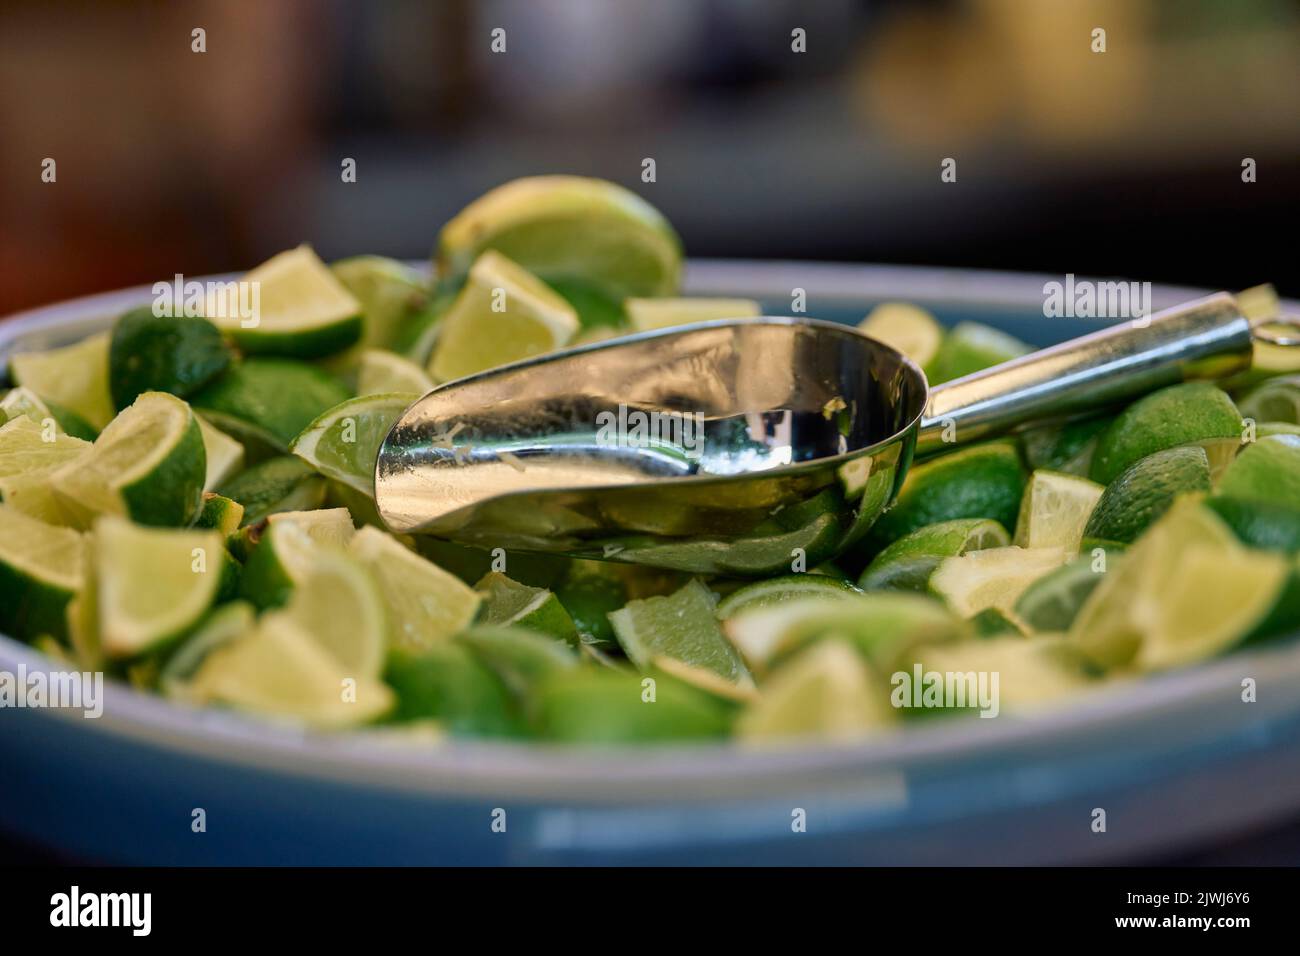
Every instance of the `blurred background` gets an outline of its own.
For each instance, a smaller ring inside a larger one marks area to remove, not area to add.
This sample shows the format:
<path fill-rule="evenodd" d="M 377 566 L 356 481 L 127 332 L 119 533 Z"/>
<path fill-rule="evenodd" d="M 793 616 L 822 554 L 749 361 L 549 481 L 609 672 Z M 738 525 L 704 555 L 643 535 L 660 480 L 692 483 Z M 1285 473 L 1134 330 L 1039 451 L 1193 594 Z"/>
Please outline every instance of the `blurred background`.
<path fill-rule="evenodd" d="M 1093 274 L 1237 288 L 1268 280 L 1296 295 L 1294 221 L 1300 206 L 1300 5 L 1291 0 L 654 0 L 192 0 L 10 1 L 0 11 L 0 313 L 171 275 L 241 270 L 305 239 L 327 258 L 365 252 L 424 259 L 442 222 L 485 189 L 520 174 L 571 172 L 606 177 L 637 189 L 675 222 L 691 255 L 898 262 Z M 940 182 L 940 163 L 955 158 L 957 183 Z M 642 159 L 656 160 L 656 182 L 641 182 Z M 1242 183 L 1245 158 L 1256 160 L 1258 182 Z M 356 183 L 340 179 L 345 157 L 356 160 Z M 56 160 L 56 182 L 41 181 L 45 158 Z M 505 30 L 505 53 L 490 49 L 495 28 Z M 792 51 L 794 29 L 805 30 L 806 53 Z M 195 28 L 205 30 L 206 53 L 192 51 Z M 1093 52 L 1095 28 L 1105 29 L 1105 53 Z"/>

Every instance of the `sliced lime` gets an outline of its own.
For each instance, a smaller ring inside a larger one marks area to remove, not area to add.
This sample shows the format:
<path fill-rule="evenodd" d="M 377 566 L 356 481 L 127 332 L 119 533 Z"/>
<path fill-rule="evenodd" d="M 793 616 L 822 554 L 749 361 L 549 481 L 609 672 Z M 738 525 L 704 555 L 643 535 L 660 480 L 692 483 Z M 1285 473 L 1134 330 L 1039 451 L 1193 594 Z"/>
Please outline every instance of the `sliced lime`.
<path fill-rule="evenodd" d="M 894 348 L 924 368 L 934 360 L 939 350 L 944 334 L 943 328 L 928 311 L 912 304 L 897 302 L 886 302 L 874 307 L 858 326 L 862 332 Z"/>
<path fill-rule="evenodd" d="M 1085 537 L 1126 543 L 1131 541 L 1169 509 L 1176 497 L 1181 494 L 1209 490 L 1211 485 L 1210 466 L 1204 450 L 1195 444 L 1162 450 L 1140 459 L 1123 472 L 1108 485 L 1088 520 L 1083 533 Z"/>
<path fill-rule="evenodd" d="M 441 322 L 441 329 L 428 369 L 437 381 L 450 380 L 557 349 L 570 341 L 579 329 L 576 313 L 564 299 L 531 274 L 501 254 L 489 250 L 475 262 L 465 286 Z"/>
<path fill-rule="evenodd" d="M 75 531 L 46 524 L 3 503 L 0 507 L 0 631 L 22 640 L 32 640 L 42 634 L 49 634 L 61 639 L 68 635 L 66 610 L 69 603 L 82 588 L 85 577 L 85 547 L 83 536 Z"/>
<path fill-rule="evenodd" d="M 375 466 L 380 446 L 394 423 L 419 396 L 413 393 L 369 395 L 347 401 L 331 409 L 312 422 L 292 443 L 292 452 L 320 473 L 373 496 Z"/>
<path fill-rule="evenodd" d="M 19 386 L 6 393 L 0 401 L 0 426 L 18 417 L 24 417 L 38 425 L 42 425 L 48 420 L 55 420 L 49 408 L 32 390 L 24 386 Z"/>
<path fill-rule="evenodd" d="M 326 491 L 326 481 L 298 457 L 284 456 L 264 461 L 247 469 L 218 487 L 218 493 L 239 502 L 245 509 L 243 525 L 252 525 L 271 515 L 284 512 L 305 511 L 319 508 L 324 502 Z"/>
<path fill-rule="evenodd" d="M 481 196 L 445 225 L 439 237 L 437 251 L 439 271 L 444 276 L 464 275 L 484 250 L 496 249 L 546 281 L 581 280 L 600 290 L 610 300 L 619 302 L 626 298 L 674 295 L 678 288 L 682 266 L 681 242 L 662 215 L 637 195 L 611 182 L 572 176 L 540 176 L 514 180 Z"/>
<path fill-rule="evenodd" d="M 225 538 L 238 531 L 244 515 L 244 507 L 234 500 L 209 492 L 205 492 L 200 512 L 194 523 L 196 528 L 216 530 Z"/>
<path fill-rule="evenodd" d="M 97 429 L 102 429 L 114 417 L 115 409 L 108 385 L 110 332 L 101 332 L 72 345 L 42 352 L 14 354 L 9 360 L 11 373 L 16 383 L 28 387 L 47 403 L 56 403 L 74 412 Z"/>
<path fill-rule="evenodd" d="M 232 339 L 244 352 L 293 356 L 302 358 L 332 355 L 359 341 L 363 325 L 361 304 L 306 244 L 279 254 L 246 274 L 240 283 L 249 290 L 247 302 L 239 301 L 240 305 L 253 305 L 252 309 L 233 308 L 231 289 L 242 299 L 239 288 L 230 282 L 221 291 L 211 290 L 205 304 L 205 316 Z"/>
<path fill-rule="evenodd" d="M 370 571 L 358 561 L 341 551 L 321 548 L 312 552 L 304 578 L 295 586 L 285 612 L 308 633 L 312 635 L 351 676 L 378 678 L 383 668 L 389 638 L 384 601 Z"/>
<path fill-rule="evenodd" d="M 421 651 L 445 642 L 473 622 L 483 598 L 457 578 L 404 547 L 390 535 L 369 526 L 359 530 L 352 539 L 348 550 L 372 570 L 384 596 L 389 613 L 391 646 L 400 649 Z"/>
<path fill-rule="evenodd" d="M 110 515 L 96 522 L 93 538 L 94 569 L 96 574 L 100 640 L 106 656 L 117 659 L 132 658 L 159 648 L 187 633 L 206 613 L 216 598 L 221 581 L 223 548 L 221 536 L 215 532 L 142 527 Z"/>
<path fill-rule="evenodd" d="M 434 387 L 434 383 L 422 367 L 398 354 L 380 349 L 368 349 L 361 354 L 358 381 L 358 395 L 365 396 L 386 393 L 411 393 L 422 395 Z"/>
<path fill-rule="evenodd" d="M 1066 632 L 1083 604 L 1104 575 L 1098 571 L 1092 555 L 1084 555 L 1046 574 L 1029 584 L 1021 594 L 1014 605 L 1014 618 L 1035 633 Z"/>
<path fill-rule="evenodd" d="M 538 721 L 543 737 L 556 742 L 608 745 L 631 744 L 719 738 L 729 733 L 734 705 L 667 676 L 651 677 L 604 667 L 584 667 L 562 673 L 542 683 L 537 693 Z"/>
<path fill-rule="evenodd" d="M 647 668 L 654 657 L 671 657 L 689 665 L 708 669 L 733 682 L 747 680 L 748 672 L 739 654 L 720 629 L 715 613 L 715 599 L 707 588 L 697 580 L 693 580 L 672 595 L 634 601 L 609 616 L 619 642 L 627 656 L 641 669 Z"/>
<path fill-rule="evenodd" d="M 745 585 L 725 597 L 716 607 L 716 615 L 719 620 L 725 620 L 737 614 L 806 597 L 838 597 L 848 594 L 857 594 L 861 591 L 851 583 L 821 574 L 793 574 L 778 577 Z"/>
<path fill-rule="evenodd" d="M 574 560 L 554 586 L 556 594 L 571 617 L 583 642 L 612 646 L 617 642 L 607 615 L 623 607 L 629 599 L 627 584 L 618 567 L 605 562 Z"/>
<path fill-rule="evenodd" d="M 896 540 L 877 555 L 864 571 L 858 584 L 865 590 L 925 590 L 929 575 L 942 559 L 974 551 L 1010 545 L 1010 538 L 1003 526 L 993 519 L 963 518 L 924 526 Z"/>
<path fill-rule="evenodd" d="M 397 695 L 396 718 L 404 721 L 433 719 L 454 735 L 487 736 L 515 736 L 521 731 L 518 708 L 503 680 L 462 644 L 445 641 L 419 651 L 395 650 L 389 657 L 385 678 Z"/>
<path fill-rule="evenodd" d="M 1250 500 L 1275 501 L 1294 504 L 1300 502 L 1300 436 L 1278 435 L 1259 440 L 1244 447 L 1236 459 L 1225 471 L 1216 490 L 1222 495 Z"/>
<path fill-rule="evenodd" d="M 987 608 L 995 608 L 1005 613 L 1012 613 L 1017 599 L 1031 583 L 1063 564 L 1070 555 L 1063 547 L 1023 548 L 1014 546 L 973 552 L 943 560 L 930 579 L 930 590 L 943 598 L 958 615 L 969 618 Z"/>
<path fill-rule="evenodd" d="M 456 642 L 465 646 L 479 662 L 493 671 L 510 690 L 522 707 L 527 708 L 531 706 L 533 692 L 541 682 L 555 674 L 576 668 L 580 659 L 573 649 L 561 642 L 534 631 L 518 628 L 479 624 L 456 636 Z"/>
<path fill-rule="evenodd" d="M 240 442 L 229 436 L 204 420 L 202 415 L 196 417 L 202 437 L 206 460 L 205 491 L 210 491 L 226 482 L 243 467 L 245 456 L 244 446 Z"/>
<path fill-rule="evenodd" d="M 1059 635 L 1035 637 L 1029 641 L 1018 635 L 1005 635 L 972 642 L 919 648 L 908 685 L 897 682 L 896 688 L 903 686 L 912 691 L 910 706 L 915 707 L 918 701 L 915 674 L 922 674 L 921 707 L 934 706 L 924 698 L 924 675 L 943 675 L 944 695 L 938 706 L 947 711 L 960 710 L 996 717 L 1003 713 L 1025 713 L 1056 705 L 1096 685 L 1088 676 L 1077 648 Z M 918 716 L 925 711 L 910 711 L 909 716 Z"/>
<path fill-rule="evenodd" d="M 140 307 L 127 312 L 118 319 L 112 330 L 109 355 L 109 384 L 114 404 L 119 410 L 127 407 L 141 394 L 151 391 L 165 392 L 184 398 L 194 393 L 225 370 L 234 357 L 216 326 L 202 318 L 162 316 L 155 315 L 150 307 Z"/>
<path fill-rule="evenodd" d="M 277 607 L 287 603 L 295 588 L 303 584 L 310 572 L 316 554 L 322 547 L 343 550 L 354 532 L 347 509 L 329 509 L 320 511 L 287 512 L 271 515 L 263 532 L 251 529 L 244 546 L 250 548 L 240 582 L 241 594 L 259 608 Z"/>
<path fill-rule="evenodd" d="M 694 298 L 628 298 L 622 306 L 634 331 L 646 331 L 678 325 L 720 319 L 753 317 L 761 314 L 761 307 L 757 301 L 747 299 L 698 297 Z"/>
<path fill-rule="evenodd" d="M 1300 504 L 1254 498 L 1243 498 L 1217 495 L 1206 500 L 1205 504 L 1230 526 L 1240 541 L 1253 548 L 1293 553 L 1300 551 Z"/>
<path fill-rule="evenodd" d="M 926 369 L 931 386 L 964 376 L 1021 356 L 1031 351 L 1030 346 L 999 330 L 976 322 L 965 321 L 957 324 L 945 335 L 932 361 Z"/>
<path fill-rule="evenodd" d="M 1059 425 L 1055 424 L 1032 428 L 1020 434 L 1020 438 L 1027 463 L 1034 469 L 1045 469 L 1086 478 L 1089 473 L 1092 459 L 1100 434 L 1109 426 L 1111 418 L 1107 416 L 1096 416 Z"/>
<path fill-rule="evenodd" d="M 215 650 L 250 632 L 254 626 L 256 615 L 251 605 L 241 601 L 234 601 L 215 608 L 168 658 L 161 670 L 158 683 L 160 691 L 169 698 L 188 701 L 192 699 L 191 681 L 207 657 Z"/>
<path fill-rule="evenodd" d="M 126 516 L 143 525 L 187 526 L 198 513 L 206 472 L 206 456 L 198 421 L 184 401 L 163 392 L 144 393 L 105 428 L 85 457 L 66 464 L 51 475 L 51 484 L 63 508 L 86 527 L 97 514 Z"/>
<path fill-rule="evenodd" d="M 574 645 L 578 642 L 577 629 L 571 617 L 554 593 L 546 589 L 531 587 L 512 580 L 500 572 L 490 572 L 477 582 L 475 589 L 484 597 L 479 621 L 484 624 L 505 627 L 515 626 L 528 629 Z"/>
<path fill-rule="evenodd" d="M 1138 460 L 1160 450 L 1183 444 L 1216 438 L 1240 438 L 1242 432 L 1241 415 L 1227 394 L 1214 385 L 1204 382 L 1194 382 L 1164 388 L 1140 399 L 1121 412 L 1100 436 L 1091 466 L 1091 479 L 1107 485 Z"/>
<path fill-rule="evenodd" d="M 427 280 L 412 268 L 396 260 L 372 255 L 363 255 L 336 261 L 328 268 L 361 305 L 364 327 L 360 345 L 364 347 L 389 348 L 407 320 L 426 305 L 431 295 Z M 389 391 L 398 389 L 384 388 Z"/>
<path fill-rule="evenodd" d="M 1061 547 L 1071 552 L 1077 551 L 1087 523 L 1105 489 L 1100 485 L 1087 479 L 1039 468 L 1033 472 L 1025 490 L 1017 522 L 1014 543 L 1025 548 Z"/>
<path fill-rule="evenodd" d="M 248 444 L 245 437 L 270 444 L 282 452 L 315 418 L 353 396 L 338 380 L 313 366 L 299 361 L 267 357 L 254 357 L 234 365 L 224 374 L 192 397 L 194 407 L 204 413 L 217 427 Z M 243 423 L 243 433 L 239 432 L 229 419 Z"/>

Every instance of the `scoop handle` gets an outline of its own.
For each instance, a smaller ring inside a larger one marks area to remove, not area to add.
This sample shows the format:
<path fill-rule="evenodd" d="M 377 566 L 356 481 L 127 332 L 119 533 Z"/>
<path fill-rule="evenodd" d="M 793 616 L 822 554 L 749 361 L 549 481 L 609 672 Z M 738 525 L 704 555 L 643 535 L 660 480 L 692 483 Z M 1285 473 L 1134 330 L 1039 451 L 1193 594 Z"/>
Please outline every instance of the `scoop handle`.
<path fill-rule="evenodd" d="M 1249 366 L 1252 356 L 1252 329 L 1231 295 L 1221 292 L 1050 347 L 932 388 L 918 434 L 917 453 L 925 454 L 1005 432 L 1027 422 L 1073 417 L 1127 401 L 1168 385 L 1195 379 L 1219 379 Z"/>

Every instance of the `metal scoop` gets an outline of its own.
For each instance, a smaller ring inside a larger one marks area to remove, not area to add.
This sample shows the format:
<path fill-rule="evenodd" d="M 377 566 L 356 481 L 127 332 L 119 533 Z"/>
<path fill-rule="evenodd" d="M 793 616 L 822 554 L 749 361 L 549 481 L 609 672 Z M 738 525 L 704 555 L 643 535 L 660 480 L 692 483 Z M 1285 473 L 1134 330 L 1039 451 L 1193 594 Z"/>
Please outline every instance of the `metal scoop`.
<path fill-rule="evenodd" d="M 1229 294 L 1221 293 L 1043 350 L 932 389 L 913 361 L 851 327 L 811 319 L 765 318 L 714 321 L 651 332 L 511 364 L 437 387 L 411 406 L 390 430 L 378 457 L 375 481 L 377 510 L 393 532 L 431 535 L 473 546 L 547 552 L 705 573 L 758 576 L 813 565 L 836 556 L 861 538 L 897 494 L 913 455 L 962 446 L 1026 424 L 1098 411 L 1184 379 L 1220 378 L 1249 366 L 1254 331 Z"/>

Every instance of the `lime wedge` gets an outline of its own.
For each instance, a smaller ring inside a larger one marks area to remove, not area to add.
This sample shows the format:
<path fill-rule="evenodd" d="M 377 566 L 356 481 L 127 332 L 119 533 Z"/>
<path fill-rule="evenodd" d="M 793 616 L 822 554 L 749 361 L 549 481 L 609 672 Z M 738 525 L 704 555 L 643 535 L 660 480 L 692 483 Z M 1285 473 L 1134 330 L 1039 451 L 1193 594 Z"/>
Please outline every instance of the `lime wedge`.
<path fill-rule="evenodd" d="M 1001 547 L 1011 544 L 1009 536 L 1001 524 L 991 519 L 969 518 L 940 522 L 922 527 L 895 541 L 883 550 L 865 569 L 858 584 L 864 590 L 926 590 L 930 574 L 942 559 L 980 550 Z"/>
<path fill-rule="evenodd" d="M 963 643 L 919 648 L 913 667 L 918 666 L 922 674 L 931 673 L 958 675 L 962 679 L 952 684 L 954 698 L 959 691 L 965 699 L 945 701 L 940 704 L 948 712 L 958 711 L 979 712 L 995 717 L 1003 713 L 1026 713 L 1057 705 L 1077 694 L 1096 686 L 1096 682 L 1088 677 L 1078 648 L 1059 635 L 1046 635 L 1027 640 L 1016 634 Z M 983 688 L 985 696 L 981 699 L 979 678 L 985 674 Z M 925 712 L 911 711 L 911 717 Z"/>
<path fill-rule="evenodd" d="M 426 305 L 430 297 L 428 282 L 417 272 L 399 261 L 374 255 L 361 255 L 337 261 L 328 266 L 331 272 L 361 305 L 364 325 L 360 346 L 385 348 L 390 347 L 406 320 Z M 385 387 L 384 391 L 404 390 Z"/>
<path fill-rule="evenodd" d="M 761 315 L 761 308 L 758 302 L 749 299 L 715 298 L 629 298 L 622 304 L 633 330 L 646 331 L 690 323 L 722 319 L 752 317 Z"/>
<path fill-rule="evenodd" d="M 716 607 L 716 615 L 719 620 L 725 620 L 735 615 L 760 608 L 774 606 L 802 598 L 815 597 L 827 597 L 832 598 L 861 593 L 859 589 L 849 582 L 820 574 L 793 574 L 778 577 L 745 585 L 725 597 Z"/>
<path fill-rule="evenodd" d="M 44 424 L 47 420 L 54 420 L 49 408 L 32 390 L 23 385 L 7 392 L 0 401 L 0 426 L 18 417 L 24 417 L 38 425 Z"/>
<path fill-rule="evenodd" d="M 484 250 L 496 249 L 546 281 L 580 280 L 600 290 L 607 299 L 618 302 L 630 297 L 672 296 L 678 289 L 682 266 L 681 242 L 662 215 L 637 195 L 608 181 L 570 176 L 540 176 L 514 180 L 488 192 L 461 211 L 441 230 L 436 253 L 441 276 L 463 276 Z"/>
<path fill-rule="evenodd" d="M 435 380 L 446 381 L 557 349 L 570 341 L 579 329 L 576 313 L 568 303 L 545 284 L 500 253 L 487 251 L 474 263 L 468 281 L 440 323 L 441 329 L 428 369 Z"/>
<path fill-rule="evenodd" d="M 344 552 L 320 548 L 312 552 L 305 576 L 293 590 L 285 611 L 305 632 L 311 634 L 351 676 L 377 679 L 382 671 L 387 650 L 388 630 L 385 608 L 381 594 L 368 569 Z"/>
<path fill-rule="evenodd" d="M 42 352 L 15 354 L 10 359 L 10 371 L 16 383 L 28 387 L 46 403 L 52 402 L 71 410 L 98 429 L 102 429 L 114 416 L 115 411 L 108 384 L 110 332 L 102 332 L 75 344 Z"/>
<path fill-rule="evenodd" d="M 361 354 L 357 390 L 359 395 L 366 396 L 384 393 L 411 393 L 422 395 L 434 387 L 434 383 L 422 367 L 395 353 L 380 349 L 368 349 Z"/>
<path fill-rule="evenodd" d="M 980 323 L 966 321 L 958 323 L 944 337 L 932 361 L 926 369 L 931 386 L 971 374 L 1031 352 L 1030 346 L 1001 331 Z"/>
<path fill-rule="evenodd" d="M 1203 449 L 1195 444 L 1162 450 L 1140 459 L 1124 471 L 1107 486 L 1086 524 L 1083 536 L 1125 543 L 1132 541 L 1153 522 L 1168 510 L 1179 494 L 1211 490 L 1211 475 L 1209 461 Z"/>
<path fill-rule="evenodd" d="M 371 527 L 359 529 L 348 547 L 374 574 L 387 604 L 390 624 L 390 643 L 394 648 L 419 651 L 441 644 L 467 627 L 475 618 L 482 600 L 480 595 L 457 578 L 405 548 L 390 535 Z"/>
<path fill-rule="evenodd" d="M 1013 543 L 1024 548 L 1060 547 L 1072 552 L 1077 551 L 1087 523 L 1105 489 L 1100 485 L 1087 479 L 1039 468 L 1032 473 L 1023 495 Z"/>
<path fill-rule="evenodd" d="M 928 311 L 914 305 L 898 302 L 886 302 L 876 306 L 857 326 L 862 332 L 894 348 L 924 368 L 934 360 L 939 350 L 944 334 L 943 328 Z"/>
<path fill-rule="evenodd" d="M 241 524 L 244 514 L 244 507 L 236 501 L 211 492 L 205 492 L 200 512 L 194 523 L 195 528 L 216 530 L 225 538 L 235 533 Z"/>
<path fill-rule="evenodd" d="M 363 325 L 361 304 L 330 271 L 307 244 L 277 255 L 245 275 L 240 283 L 257 292 L 256 308 L 250 310 L 255 315 L 242 315 L 229 302 L 228 290 L 210 292 L 204 310 L 206 317 L 234 341 L 244 352 L 283 355 L 304 358 L 332 355 L 360 340 Z"/>
<path fill-rule="evenodd" d="M 203 661 L 189 687 L 194 700 L 201 703 L 216 702 L 259 715 L 329 729 L 338 729 L 368 723 L 390 712 L 394 702 L 392 691 L 380 681 L 353 674 L 286 613 L 265 614 L 252 631 L 213 650 Z"/>
<path fill-rule="evenodd" d="M 818 642 L 780 666 L 762 685 L 762 696 L 738 717 L 735 730 L 738 739 L 747 743 L 765 743 L 792 737 L 814 736 L 836 740 L 852 739 L 890 725 L 897 718 L 889 704 L 886 686 L 875 681 L 861 658 L 847 642 L 834 639 Z"/>
<path fill-rule="evenodd" d="M 109 516 L 97 520 L 92 538 L 93 561 L 96 575 L 100 638 L 104 652 L 111 658 L 120 659 L 136 657 L 159 648 L 189 631 L 213 605 L 221 582 L 223 546 L 221 536 L 215 532 L 149 528 L 136 525 L 117 517 Z"/>
<path fill-rule="evenodd" d="M 66 611 L 69 603 L 82 588 L 85 576 L 85 547 L 82 535 L 75 531 L 46 524 L 3 503 L 0 507 L 0 632 L 28 642 L 45 633 L 63 640 L 68 634 Z"/>
<path fill-rule="evenodd" d="M 304 362 L 268 357 L 254 357 L 234 365 L 224 374 L 192 397 L 192 404 L 218 427 L 244 442 L 267 444 L 281 453 L 315 418 L 353 396 L 336 378 Z M 242 432 L 239 425 L 231 424 L 232 419 L 242 424 Z"/>
<path fill-rule="evenodd" d="M 394 423 L 419 396 L 413 393 L 368 395 L 347 401 L 331 409 L 312 422 L 293 442 L 291 448 L 296 455 L 321 474 L 346 484 L 373 497 L 375 468 L 380 446 Z"/>
<path fill-rule="evenodd" d="M 1216 438 L 1240 438 L 1242 433 L 1241 415 L 1227 394 L 1214 385 L 1204 382 L 1194 382 L 1164 388 L 1143 397 L 1120 413 L 1101 435 L 1091 465 L 1091 479 L 1107 485 L 1128 467 L 1147 455 L 1174 446 Z"/>
<path fill-rule="evenodd" d="M 246 510 L 241 524 L 246 526 L 255 524 L 270 516 L 286 512 L 308 511 L 322 507 L 326 494 L 326 481 L 298 457 L 284 456 L 262 462 L 242 472 L 218 487 L 218 493 L 240 503 Z"/>
<path fill-rule="evenodd" d="M 710 670 L 730 681 L 740 682 L 748 679 L 748 672 L 739 654 L 720 629 L 715 613 L 715 599 L 707 588 L 697 580 L 693 580 L 672 595 L 633 601 L 609 616 L 619 642 L 627 656 L 641 669 L 646 669 L 654 657 L 671 657 L 689 665 Z"/>
<path fill-rule="evenodd" d="M 458 635 L 454 640 L 469 650 L 478 662 L 493 672 L 512 694 L 518 707 L 533 721 L 536 717 L 535 689 L 544 681 L 556 674 L 578 668 L 580 658 L 570 647 L 556 640 L 533 631 L 512 627 L 487 626 L 480 624 Z"/>
<path fill-rule="evenodd" d="M 667 676 L 651 678 L 632 672 L 602 667 L 584 667 L 567 671 L 543 682 L 537 693 L 537 720 L 543 737 L 552 741 L 596 745 L 635 744 L 725 737 L 730 728 L 734 705 Z"/>
<path fill-rule="evenodd" d="M 1108 427 L 1111 419 L 1105 416 L 1096 416 L 1066 423 L 1041 426 L 1021 432 L 1020 438 L 1027 462 L 1032 469 L 1044 469 L 1087 478 L 1100 433 Z"/>
<path fill-rule="evenodd" d="M 1300 504 L 1271 501 L 1258 498 L 1242 498 L 1217 495 L 1206 500 L 1206 505 L 1228 524 L 1241 542 L 1253 548 L 1291 553 L 1300 552 Z"/>
<path fill-rule="evenodd" d="M 969 618 L 987 608 L 995 608 L 1007 614 L 1013 613 L 1016 601 L 1031 583 L 1065 563 L 1070 554 L 1061 547 L 1025 548 L 1013 546 L 972 552 L 943 560 L 930 579 L 930 590 L 944 599 L 959 616 Z"/>
<path fill-rule="evenodd" d="M 1016 601 L 1014 608 L 1014 620 L 1036 633 L 1062 633 L 1068 630 L 1083 603 L 1103 578 L 1103 574 L 1094 569 L 1094 559 L 1089 555 L 1084 555 L 1046 574 L 1029 584 Z"/>
<path fill-rule="evenodd" d="M 531 587 L 512 580 L 500 572 L 489 572 L 474 587 L 484 597 L 479 621 L 483 624 L 504 627 L 515 626 L 528 629 L 574 645 L 578 642 L 577 630 L 572 618 L 554 593 L 546 589 Z"/>
<path fill-rule="evenodd" d="M 1216 490 L 1222 495 L 1250 500 L 1275 501 L 1293 504 L 1300 503 L 1300 436 L 1279 435 L 1258 440 L 1245 447 L 1224 473 Z"/>
<path fill-rule="evenodd" d="M 158 316 L 147 306 L 130 310 L 119 318 L 112 329 L 109 354 L 109 384 L 114 404 L 119 410 L 127 407 L 141 394 L 151 391 L 165 392 L 185 398 L 222 373 L 232 361 L 233 355 L 216 326 L 202 318 Z"/>
<path fill-rule="evenodd" d="M 573 620 L 582 642 L 613 646 L 617 640 L 607 615 L 623 607 L 629 598 L 627 585 L 617 566 L 604 562 L 574 560 L 554 586 L 557 596 Z"/>
<path fill-rule="evenodd" d="M 170 699 L 191 701 L 193 697 L 191 681 L 206 658 L 215 650 L 252 631 L 257 617 L 251 605 L 241 601 L 234 601 L 215 608 L 168 658 L 159 675 L 159 690 Z"/>
<path fill-rule="evenodd" d="M 1243 640 L 1267 617 L 1283 591 L 1289 574 L 1288 560 L 1274 553 L 1250 550 L 1239 544 L 1226 524 L 1194 498 L 1181 499 L 1139 538 L 1086 600 L 1070 628 L 1070 636 L 1090 659 L 1101 666 L 1155 670 L 1187 664 L 1221 653 Z"/>
<path fill-rule="evenodd" d="M 98 514 L 120 515 L 146 525 L 187 526 L 198 513 L 206 472 L 206 457 L 198 421 L 184 401 L 165 393 L 149 392 L 141 396 L 105 428 L 86 455 L 54 471 L 50 481 L 62 507 L 85 527 Z"/>
<path fill-rule="evenodd" d="M 434 719 L 453 735 L 484 736 L 516 736 L 522 730 L 518 710 L 505 683 L 462 644 L 445 641 L 418 651 L 396 649 L 389 657 L 385 678 L 397 695 L 396 719 L 405 721 Z"/>
<path fill-rule="evenodd" d="M 651 674 L 661 673 L 721 700 L 733 703 L 748 703 L 758 699 L 758 691 L 750 678 L 734 683 L 708 669 L 687 664 L 675 658 L 664 656 L 658 656 L 651 659 L 649 670 Z"/>
<path fill-rule="evenodd" d="M 245 456 L 244 448 L 242 444 L 207 422 L 200 414 L 196 416 L 203 442 L 206 461 L 206 472 L 204 486 L 204 491 L 210 491 L 227 481 L 243 467 Z"/>
<path fill-rule="evenodd" d="M 278 607 L 286 603 L 296 588 L 302 585 L 311 571 L 316 554 L 323 548 L 341 550 L 348 542 L 354 530 L 347 509 L 329 509 L 320 511 L 290 512 L 270 516 L 265 529 L 260 535 L 254 531 L 249 534 L 251 550 L 247 557 L 240 583 L 241 594 L 258 608 Z"/>
<path fill-rule="evenodd" d="M 21 415 L 0 426 L 0 479 L 46 473 L 83 456 L 92 448 L 90 443 L 46 427 L 27 417 Z"/>

